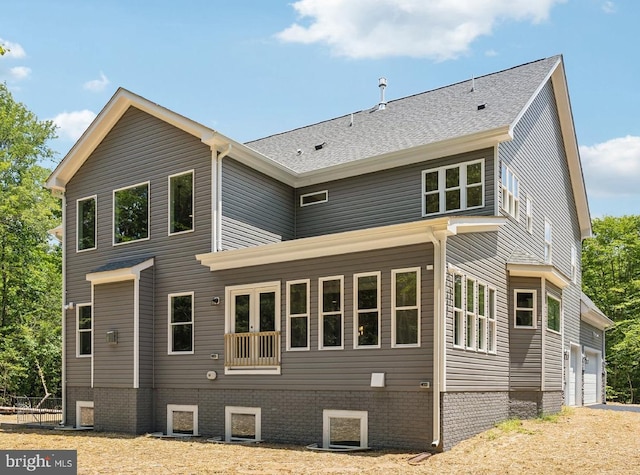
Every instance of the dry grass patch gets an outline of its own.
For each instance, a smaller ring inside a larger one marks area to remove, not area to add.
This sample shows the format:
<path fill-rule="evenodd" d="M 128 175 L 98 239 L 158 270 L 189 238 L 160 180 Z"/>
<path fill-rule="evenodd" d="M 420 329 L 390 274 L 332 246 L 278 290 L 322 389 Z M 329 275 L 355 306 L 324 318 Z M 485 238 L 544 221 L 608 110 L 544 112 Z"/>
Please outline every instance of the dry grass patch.
<path fill-rule="evenodd" d="M 554 420 L 539 420 L 507 422 L 459 444 L 450 451 L 429 458 L 417 465 L 410 465 L 408 461 L 415 453 L 380 451 L 345 454 L 311 452 L 299 447 L 267 445 L 245 446 L 210 444 L 198 439 L 182 441 L 86 432 L 70 432 L 0 429 L 0 447 L 18 449 L 77 449 L 80 474 L 211 474 L 218 473 L 241 474 L 340 474 L 346 473 L 387 474 L 416 474 L 427 473 L 450 474 L 547 474 L 551 473 L 582 474 L 636 474 L 640 465 L 640 413 L 617 412 L 579 408 L 572 412 L 560 415 Z"/>

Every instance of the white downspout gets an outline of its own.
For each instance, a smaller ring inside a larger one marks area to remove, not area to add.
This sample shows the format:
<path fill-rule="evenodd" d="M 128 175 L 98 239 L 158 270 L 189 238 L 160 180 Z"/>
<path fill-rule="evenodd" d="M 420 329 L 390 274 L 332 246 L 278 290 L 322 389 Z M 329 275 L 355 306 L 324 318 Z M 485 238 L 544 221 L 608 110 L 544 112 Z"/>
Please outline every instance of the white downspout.
<path fill-rule="evenodd" d="M 229 143 L 226 149 L 219 154 L 216 147 L 212 146 L 212 195 L 212 212 L 213 216 L 212 225 L 212 252 L 217 252 L 222 250 L 222 224 L 221 220 L 222 216 L 222 159 L 230 153 L 233 145 Z"/>
<path fill-rule="evenodd" d="M 434 355 L 433 378 L 433 440 L 430 446 L 434 449 L 440 448 L 442 444 L 441 435 L 441 393 L 446 391 L 446 382 L 445 378 L 446 364 L 446 261 L 446 232 L 436 232 L 432 238 L 432 242 L 434 246 L 434 323 L 433 346 Z"/>
<path fill-rule="evenodd" d="M 66 196 L 63 191 L 62 196 L 62 234 L 61 238 L 62 254 L 62 300 L 61 304 L 62 308 L 62 334 L 61 361 L 62 365 L 61 372 L 62 388 L 61 386 L 62 408 L 62 424 L 66 424 L 66 416 L 67 412 L 66 407 L 66 325 L 67 298 L 66 291 L 66 239 L 67 235 L 66 224 Z"/>

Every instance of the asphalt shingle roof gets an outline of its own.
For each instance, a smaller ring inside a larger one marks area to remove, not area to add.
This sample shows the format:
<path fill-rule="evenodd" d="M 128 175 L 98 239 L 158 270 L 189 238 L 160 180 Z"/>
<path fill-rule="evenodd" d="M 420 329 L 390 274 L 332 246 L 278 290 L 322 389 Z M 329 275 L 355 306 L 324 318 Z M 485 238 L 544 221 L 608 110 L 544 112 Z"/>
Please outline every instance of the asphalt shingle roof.
<path fill-rule="evenodd" d="M 139 257 L 137 258 L 132 258 L 108 263 L 101 266 L 91 271 L 91 273 L 95 273 L 104 272 L 122 269 L 129 268 L 133 267 L 144 262 L 151 257 Z"/>
<path fill-rule="evenodd" d="M 471 79 L 448 86 L 388 102 L 384 110 L 370 109 L 353 113 L 353 126 L 350 114 L 246 143 L 251 148 L 298 173 L 304 173 L 383 154 L 491 130 L 511 125 L 561 57 L 554 56 L 481 77 L 475 78 L 473 91 Z M 315 150 L 315 145 L 326 144 L 319 150 Z M 486 104 L 485 109 L 477 110 L 480 104 Z"/>

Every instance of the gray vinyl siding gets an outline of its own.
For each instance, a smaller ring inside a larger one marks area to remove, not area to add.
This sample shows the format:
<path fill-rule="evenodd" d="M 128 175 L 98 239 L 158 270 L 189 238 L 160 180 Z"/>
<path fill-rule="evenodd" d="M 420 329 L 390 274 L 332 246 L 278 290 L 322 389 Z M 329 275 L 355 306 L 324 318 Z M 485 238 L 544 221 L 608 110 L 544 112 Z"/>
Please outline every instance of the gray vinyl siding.
<path fill-rule="evenodd" d="M 494 207 L 494 149 L 488 149 L 419 163 L 302 188 L 296 190 L 296 237 L 299 238 L 415 221 L 441 216 L 433 215 L 426 218 L 422 218 L 422 171 L 463 162 L 484 159 L 485 198 L 484 207 L 455 213 L 455 215 L 493 215 Z M 328 202 L 300 207 L 300 195 L 324 190 L 328 191 Z"/>
<path fill-rule="evenodd" d="M 88 158 L 66 186 L 66 225 L 65 234 L 67 294 L 64 302 L 91 303 L 91 284 L 86 279 L 86 275 L 107 263 L 140 257 L 154 257 L 154 268 L 144 272 L 141 282 L 141 324 L 146 324 L 149 318 L 166 318 L 166 305 L 167 293 L 186 289 L 211 296 L 211 272 L 197 261 L 194 255 L 211 251 L 211 151 L 201 140 L 135 108 L 130 108 Z M 112 244 L 112 203 L 113 190 L 146 181 L 150 182 L 150 239 L 116 246 Z M 168 176 L 194 169 L 195 195 L 194 232 L 168 236 Z M 97 195 L 97 249 L 76 253 L 76 199 Z M 76 358 L 75 310 L 67 310 L 66 373 L 69 386 L 90 386 L 90 358 Z M 144 309 L 149 302 L 149 296 L 144 294 L 149 285 L 148 272 L 154 275 L 154 288 L 155 316 Z M 141 342 L 141 357 L 148 355 L 148 335 Z M 155 332 L 156 346 L 160 337 L 164 338 L 166 355 L 166 336 Z M 148 384 L 148 377 L 141 374 L 141 384 Z M 141 364 L 141 371 L 148 360 Z M 119 299 L 109 303 L 116 305 Z"/>
<path fill-rule="evenodd" d="M 453 348 L 453 277 L 451 273 L 447 274 L 447 293 L 446 344 L 447 348 L 446 367 L 447 391 L 466 391 L 507 390 L 509 380 L 509 332 L 507 312 L 506 280 L 503 261 L 496 253 L 496 245 L 499 233 L 493 232 L 461 235 L 452 237 L 447 240 L 447 262 L 464 273 L 467 277 L 475 279 L 488 285 L 496 290 L 496 354 L 489 354 L 481 351 Z"/>
<path fill-rule="evenodd" d="M 548 81 L 514 128 L 514 140 L 499 144 L 499 158 L 519 177 L 520 193 L 520 217 L 518 221 L 501 210 L 501 214 L 507 215 L 507 224 L 501 228 L 498 250 L 507 261 L 513 251 L 517 249 L 537 258 L 540 262 L 544 262 L 544 222 L 546 217 L 552 224 L 553 243 L 552 264 L 569 279 L 571 274 L 571 245 L 576 245 L 578 270 L 576 282 L 563 289 L 562 294 L 565 348 L 569 341 L 578 341 L 580 318 L 580 259 L 581 241 L 576 208 L 573 193 L 552 84 Z M 526 231 L 525 200 L 527 196 L 531 198 L 533 206 L 533 235 Z M 498 186 L 498 199 L 501 200 L 501 188 Z M 544 370 L 553 370 L 548 366 Z"/>
<path fill-rule="evenodd" d="M 563 390 L 563 345 L 561 333 L 552 331 L 547 329 L 547 323 L 545 320 L 544 331 L 544 355 L 543 357 L 545 390 Z M 561 290 L 546 280 L 545 283 L 546 293 L 561 300 L 561 319 L 565 318 L 562 312 L 563 308 L 562 299 L 563 295 Z M 544 306 L 547 303 L 545 294 Z"/>
<path fill-rule="evenodd" d="M 222 246 L 224 250 L 235 249 L 288 240 L 294 238 L 294 192 L 292 188 L 250 168 L 231 158 L 224 158 L 222 164 Z"/>
<path fill-rule="evenodd" d="M 585 322 L 581 322 L 580 327 L 580 342 L 585 346 L 603 352 L 603 358 L 604 360 L 603 335 L 603 331 Z"/>
<path fill-rule="evenodd" d="M 153 387 L 153 354 L 154 332 L 154 268 L 152 267 L 141 272 L 139 287 L 139 388 L 149 388 Z"/>
<path fill-rule="evenodd" d="M 510 385 L 511 390 L 541 390 L 542 360 L 542 335 L 543 331 L 542 310 L 543 299 L 542 295 L 541 278 L 532 278 L 514 277 L 510 279 L 509 294 L 509 325 Z M 516 328 L 514 322 L 515 309 L 514 294 L 515 289 L 522 290 L 536 290 L 536 310 L 535 317 L 536 325 L 534 329 L 522 328 Z"/>
<path fill-rule="evenodd" d="M 200 299 L 205 303 L 195 317 L 195 354 L 161 356 L 156 363 L 156 386 L 171 388 L 189 387 L 196 388 L 234 389 L 349 390 L 370 390 L 371 372 L 386 372 L 386 390 L 420 391 L 419 382 L 432 379 L 433 293 L 433 272 L 425 270 L 425 266 L 433 263 L 433 249 L 431 245 L 418 245 L 384 250 L 363 252 L 345 256 L 338 256 L 216 272 L 214 285 L 208 289 L 206 295 L 196 295 L 196 308 Z M 225 302 L 225 286 L 251 284 L 280 281 L 281 309 L 280 319 L 282 358 L 281 375 L 224 375 L 224 360 Z M 421 266 L 422 289 L 421 296 L 421 346 L 416 348 L 391 348 L 391 269 Z M 381 349 L 353 349 L 353 273 L 381 271 Z M 318 278 L 344 275 L 344 350 L 318 350 Z M 310 278 L 310 351 L 286 351 L 286 281 Z M 158 321 L 158 340 L 162 340 L 166 332 L 165 320 L 161 317 Z M 208 370 L 217 370 L 218 378 L 214 381 L 207 380 L 205 376 Z M 210 306 L 212 296 L 221 296 L 221 305 Z M 209 354 L 219 354 L 219 360 L 212 360 Z M 155 345 L 160 349 L 166 348 L 166 342 Z"/>
<path fill-rule="evenodd" d="M 133 388 L 134 344 L 134 288 L 133 279 L 122 282 L 96 285 L 94 289 L 94 383 L 94 387 L 110 387 Z M 118 333 L 118 342 L 116 346 L 106 343 L 106 332 L 115 329 Z"/>

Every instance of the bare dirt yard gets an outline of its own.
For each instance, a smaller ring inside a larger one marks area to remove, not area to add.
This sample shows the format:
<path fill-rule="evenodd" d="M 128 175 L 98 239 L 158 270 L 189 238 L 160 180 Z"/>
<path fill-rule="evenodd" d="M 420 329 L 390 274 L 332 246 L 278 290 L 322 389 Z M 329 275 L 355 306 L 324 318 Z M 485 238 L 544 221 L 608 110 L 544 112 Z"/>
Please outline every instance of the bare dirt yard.
<path fill-rule="evenodd" d="M 279 446 L 267 444 L 248 446 L 214 444 L 198 439 L 184 441 L 88 432 L 70 432 L 4 427 L 0 432 L 0 449 L 75 449 L 78 453 L 78 474 L 341 474 L 345 473 L 392 474 L 640 474 L 640 413 L 578 408 L 566 411 L 557 417 L 528 421 L 509 421 L 459 444 L 450 451 L 436 455 L 414 465 L 409 462 L 417 454 L 392 451 L 375 451 L 345 454 L 311 452 L 301 447 Z M 13 422 L 4 416 L 0 422 Z"/>

